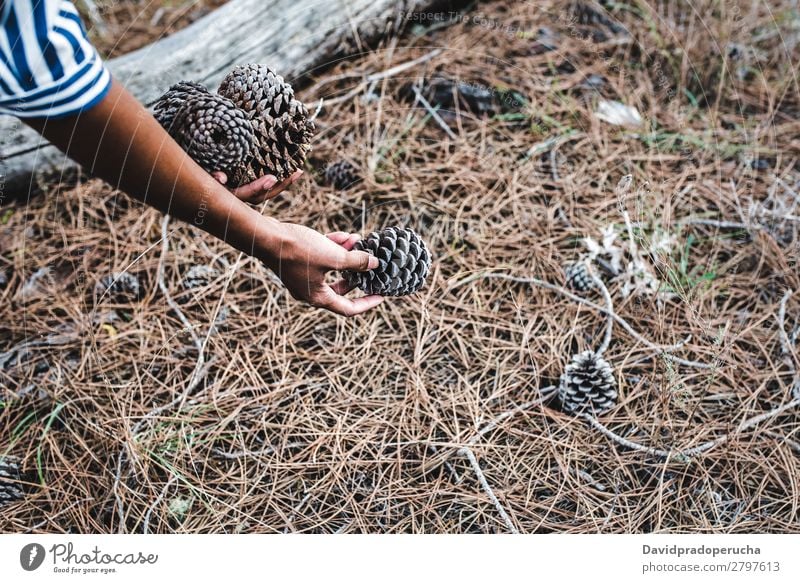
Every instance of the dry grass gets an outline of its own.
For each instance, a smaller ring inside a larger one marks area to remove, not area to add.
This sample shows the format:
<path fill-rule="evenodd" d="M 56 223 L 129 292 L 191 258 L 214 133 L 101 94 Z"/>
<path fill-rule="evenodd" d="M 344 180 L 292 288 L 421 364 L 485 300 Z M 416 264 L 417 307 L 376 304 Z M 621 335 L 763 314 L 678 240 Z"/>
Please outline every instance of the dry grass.
<path fill-rule="evenodd" d="M 166 35 L 173 33 L 209 13 L 215 8 L 224 4 L 228 0 L 93 0 L 101 20 L 101 28 L 94 25 L 85 4 L 79 0 L 75 3 L 82 12 L 92 41 L 104 57 L 112 58 L 145 46 Z"/>
<path fill-rule="evenodd" d="M 410 225 L 426 238 L 437 259 L 429 285 L 417 296 L 388 301 L 368 316 L 346 320 L 296 304 L 262 265 L 183 225 L 170 224 L 169 251 L 162 255 L 160 216 L 92 179 L 74 188 L 52 186 L 47 196 L 3 211 L 0 259 L 11 279 L 0 293 L 0 350 L 37 338 L 25 364 L 0 371 L 5 406 L 0 411 L 0 453 L 16 456 L 33 476 L 28 498 L 0 510 L 0 532 L 497 532 L 514 528 L 524 532 L 800 532 L 800 411 L 780 414 L 690 460 L 669 462 L 618 446 L 584 421 L 562 413 L 552 398 L 509 415 L 493 430 L 475 437 L 492 418 L 539 398 L 541 389 L 555 384 L 572 354 L 601 342 L 605 316 L 556 291 L 499 279 L 462 279 L 490 270 L 563 284 L 563 265 L 582 255 L 581 239 L 614 224 L 625 238 L 621 206 L 632 215 L 638 240 L 666 231 L 677 238 L 673 251 L 649 258 L 671 297 L 622 296 L 620 282 L 608 282 L 617 313 L 650 342 L 668 346 L 692 337 L 675 355 L 712 366 L 708 371 L 674 363 L 617 325 L 606 356 L 620 383 L 621 403 L 600 421 L 632 441 L 666 449 L 690 447 L 725 434 L 750 417 L 789 402 L 795 379 L 800 293 L 787 299 L 784 333 L 777 321 L 786 290 L 798 290 L 800 156 L 797 71 L 800 16 L 796 3 L 721 2 L 621 2 L 611 12 L 630 35 L 595 34 L 570 24 L 559 2 L 482 3 L 469 19 L 410 33 L 327 70 L 300 94 L 310 103 L 326 98 L 307 178 L 267 208 L 268 213 L 324 231 Z M 527 98 L 523 114 L 477 117 L 464 110 L 439 112 L 454 139 L 421 107 L 401 98 L 406 82 L 442 77 L 512 89 Z M 147 292 L 141 302 L 118 306 L 92 299 L 94 282 L 105 273 L 136 272 Z M 591 115 L 601 97 L 634 105 L 648 121 L 638 131 L 614 127 Z M 315 171 L 341 157 L 357 164 L 365 177 L 353 190 L 333 192 Z M 342 100 L 367 77 L 426 54 L 440 46 L 443 53 Z M 187 292 L 180 282 L 192 265 L 212 265 L 218 273 L 207 286 Z M 40 295 L 21 302 L 17 290 L 42 266 L 52 269 Z M 468 445 L 509 520 L 499 513 L 461 448 Z M 157 284 L 162 259 L 166 286 L 193 327 L 187 330 Z M 614 187 L 623 175 L 633 174 L 634 190 L 621 201 Z M 744 65 L 728 56 L 731 42 L 753 50 Z M 539 27 L 553 30 L 555 51 L 541 50 Z M 768 215 L 780 201 L 795 209 L 793 217 Z M 196 376 L 198 338 L 208 365 Z M 582 86 L 591 74 L 605 78 L 600 88 Z M 714 221 L 741 224 L 741 228 L 721 228 Z"/>

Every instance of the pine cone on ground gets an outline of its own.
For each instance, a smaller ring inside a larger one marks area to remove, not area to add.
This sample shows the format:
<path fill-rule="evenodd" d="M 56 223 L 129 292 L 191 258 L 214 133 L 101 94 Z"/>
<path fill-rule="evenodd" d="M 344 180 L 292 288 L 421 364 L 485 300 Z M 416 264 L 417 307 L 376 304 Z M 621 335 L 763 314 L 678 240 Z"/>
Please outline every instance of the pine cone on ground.
<path fill-rule="evenodd" d="M 568 266 L 565 270 L 566 280 L 567 285 L 571 288 L 578 291 L 585 292 L 595 289 L 596 285 L 584 262 L 578 262 Z"/>
<path fill-rule="evenodd" d="M 183 287 L 188 290 L 207 286 L 213 279 L 217 277 L 218 273 L 214 268 L 206 265 L 193 265 L 186 273 L 182 281 Z"/>
<path fill-rule="evenodd" d="M 326 170 L 325 175 L 326 182 L 338 190 L 346 190 L 360 180 L 360 177 L 357 170 L 353 165 L 346 161 L 340 161 L 330 165 Z"/>
<path fill-rule="evenodd" d="M 575 414 L 587 413 L 598 415 L 614 407 L 617 400 L 617 387 L 612 368 L 605 359 L 590 350 L 574 355 L 571 363 L 567 365 L 565 372 L 562 374 L 558 391 L 559 397 L 565 411 Z"/>
<path fill-rule="evenodd" d="M 379 258 L 380 266 L 368 272 L 343 272 L 343 276 L 350 285 L 358 288 L 368 294 L 377 294 L 387 296 L 402 296 L 416 292 L 423 286 L 430 268 L 431 256 L 424 242 L 413 230 L 391 227 L 382 231 L 374 232 L 356 243 L 353 249 L 365 251 Z"/>
<path fill-rule="evenodd" d="M 200 83 L 182 82 L 171 87 L 154 105 L 154 114 L 156 119 L 188 154 L 207 172 L 224 171 L 227 176 L 248 162 L 256 148 L 255 132 L 247 114 L 227 98 L 211 93 Z"/>
<path fill-rule="evenodd" d="M 95 286 L 94 293 L 98 301 L 106 301 L 113 304 L 126 304 L 138 301 L 142 296 L 142 291 L 138 278 L 133 274 L 126 272 L 109 274 L 103 277 Z"/>
<path fill-rule="evenodd" d="M 624 30 L 623 27 L 613 20 L 610 16 L 605 7 L 589 0 L 575 0 L 568 5 L 568 14 L 571 20 L 578 25 L 589 28 L 591 38 L 598 43 L 607 40 L 607 34 L 599 27 L 603 27 L 614 34 L 619 34 Z"/>
<path fill-rule="evenodd" d="M 0 458 L 0 507 L 1 505 L 23 499 L 25 494 L 21 483 L 22 477 L 18 464 L 9 458 Z"/>
<path fill-rule="evenodd" d="M 251 159 L 229 177 L 229 183 L 236 186 L 250 182 L 265 174 L 271 174 L 282 180 L 290 176 L 304 164 L 307 155 L 311 148 L 310 142 L 315 129 L 313 122 L 309 120 L 306 106 L 295 98 L 292 87 L 266 65 L 250 64 L 236 67 L 220 84 L 219 93 L 230 100 L 248 115 L 254 129 L 257 146 Z"/>

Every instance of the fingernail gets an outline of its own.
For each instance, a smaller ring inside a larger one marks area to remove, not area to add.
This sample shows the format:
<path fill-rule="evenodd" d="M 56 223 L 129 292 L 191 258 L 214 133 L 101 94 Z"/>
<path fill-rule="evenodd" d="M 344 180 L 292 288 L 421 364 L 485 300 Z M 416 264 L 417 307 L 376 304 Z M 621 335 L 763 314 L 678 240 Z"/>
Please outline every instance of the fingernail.
<path fill-rule="evenodd" d="M 374 256 L 370 255 L 368 266 L 369 269 L 376 269 L 379 265 L 380 263 L 378 258 Z"/>
<path fill-rule="evenodd" d="M 267 190 L 271 189 L 273 187 L 277 184 L 277 178 L 271 175 L 267 175 L 264 179 L 262 185 L 262 189 Z"/>
<path fill-rule="evenodd" d="M 219 182 L 224 185 L 226 184 L 228 179 L 226 174 L 220 172 L 216 174 L 216 177 Z"/>

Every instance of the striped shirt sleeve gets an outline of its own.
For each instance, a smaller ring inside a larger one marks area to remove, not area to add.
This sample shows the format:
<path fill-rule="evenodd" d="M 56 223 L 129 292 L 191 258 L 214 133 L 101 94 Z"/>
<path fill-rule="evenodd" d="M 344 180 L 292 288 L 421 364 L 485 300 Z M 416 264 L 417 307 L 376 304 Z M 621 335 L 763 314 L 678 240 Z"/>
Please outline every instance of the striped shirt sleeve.
<path fill-rule="evenodd" d="M 0 0 L 0 113 L 28 118 L 45 117 L 54 118 L 74 115 L 95 105 L 106 95 L 111 83 L 111 77 L 96 50 L 87 39 L 86 31 L 74 5 L 66 0 Z"/>

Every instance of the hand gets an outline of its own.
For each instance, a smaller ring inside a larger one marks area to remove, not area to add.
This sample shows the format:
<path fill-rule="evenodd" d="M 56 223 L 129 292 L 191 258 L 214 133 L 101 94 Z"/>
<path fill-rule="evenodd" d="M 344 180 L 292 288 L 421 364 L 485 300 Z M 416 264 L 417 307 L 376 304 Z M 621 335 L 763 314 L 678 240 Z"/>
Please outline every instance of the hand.
<path fill-rule="evenodd" d="M 348 317 L 360 314 L 380 304 L 383 300 L 383 296 L 373 295 L 352 299 L 344 297 L 351 289 L 343 278 L 332 285 L 325 284 L 326 272 L 337 270 L 367 271 L 379 266 L 378 258 L 364 251 L 352 251 L 353 246 L 360 239 L 360 235 L 341 232 L 331 233 L 325 236 L 311 229 L 296 224 L 282 223 L 283 238 L 277 257 L 265 262 L 280 278 L 294 298 Z"/>
<path fill-rule="evenodd" d="M 230 190 L 236 197 L 245 202 L 253 204 L 257 204 L 269 199 L 273 198 L 299 179 L 303 175 L 303 170 L 298 170 L 289 177 L 278 183 L 276 176 L 270 175 L 265 175 L 250 183 Z M 224 185 L 227 183 L 228 178 L 224 172 L 216 171 L 211 174 L 217 181 Z"/>

